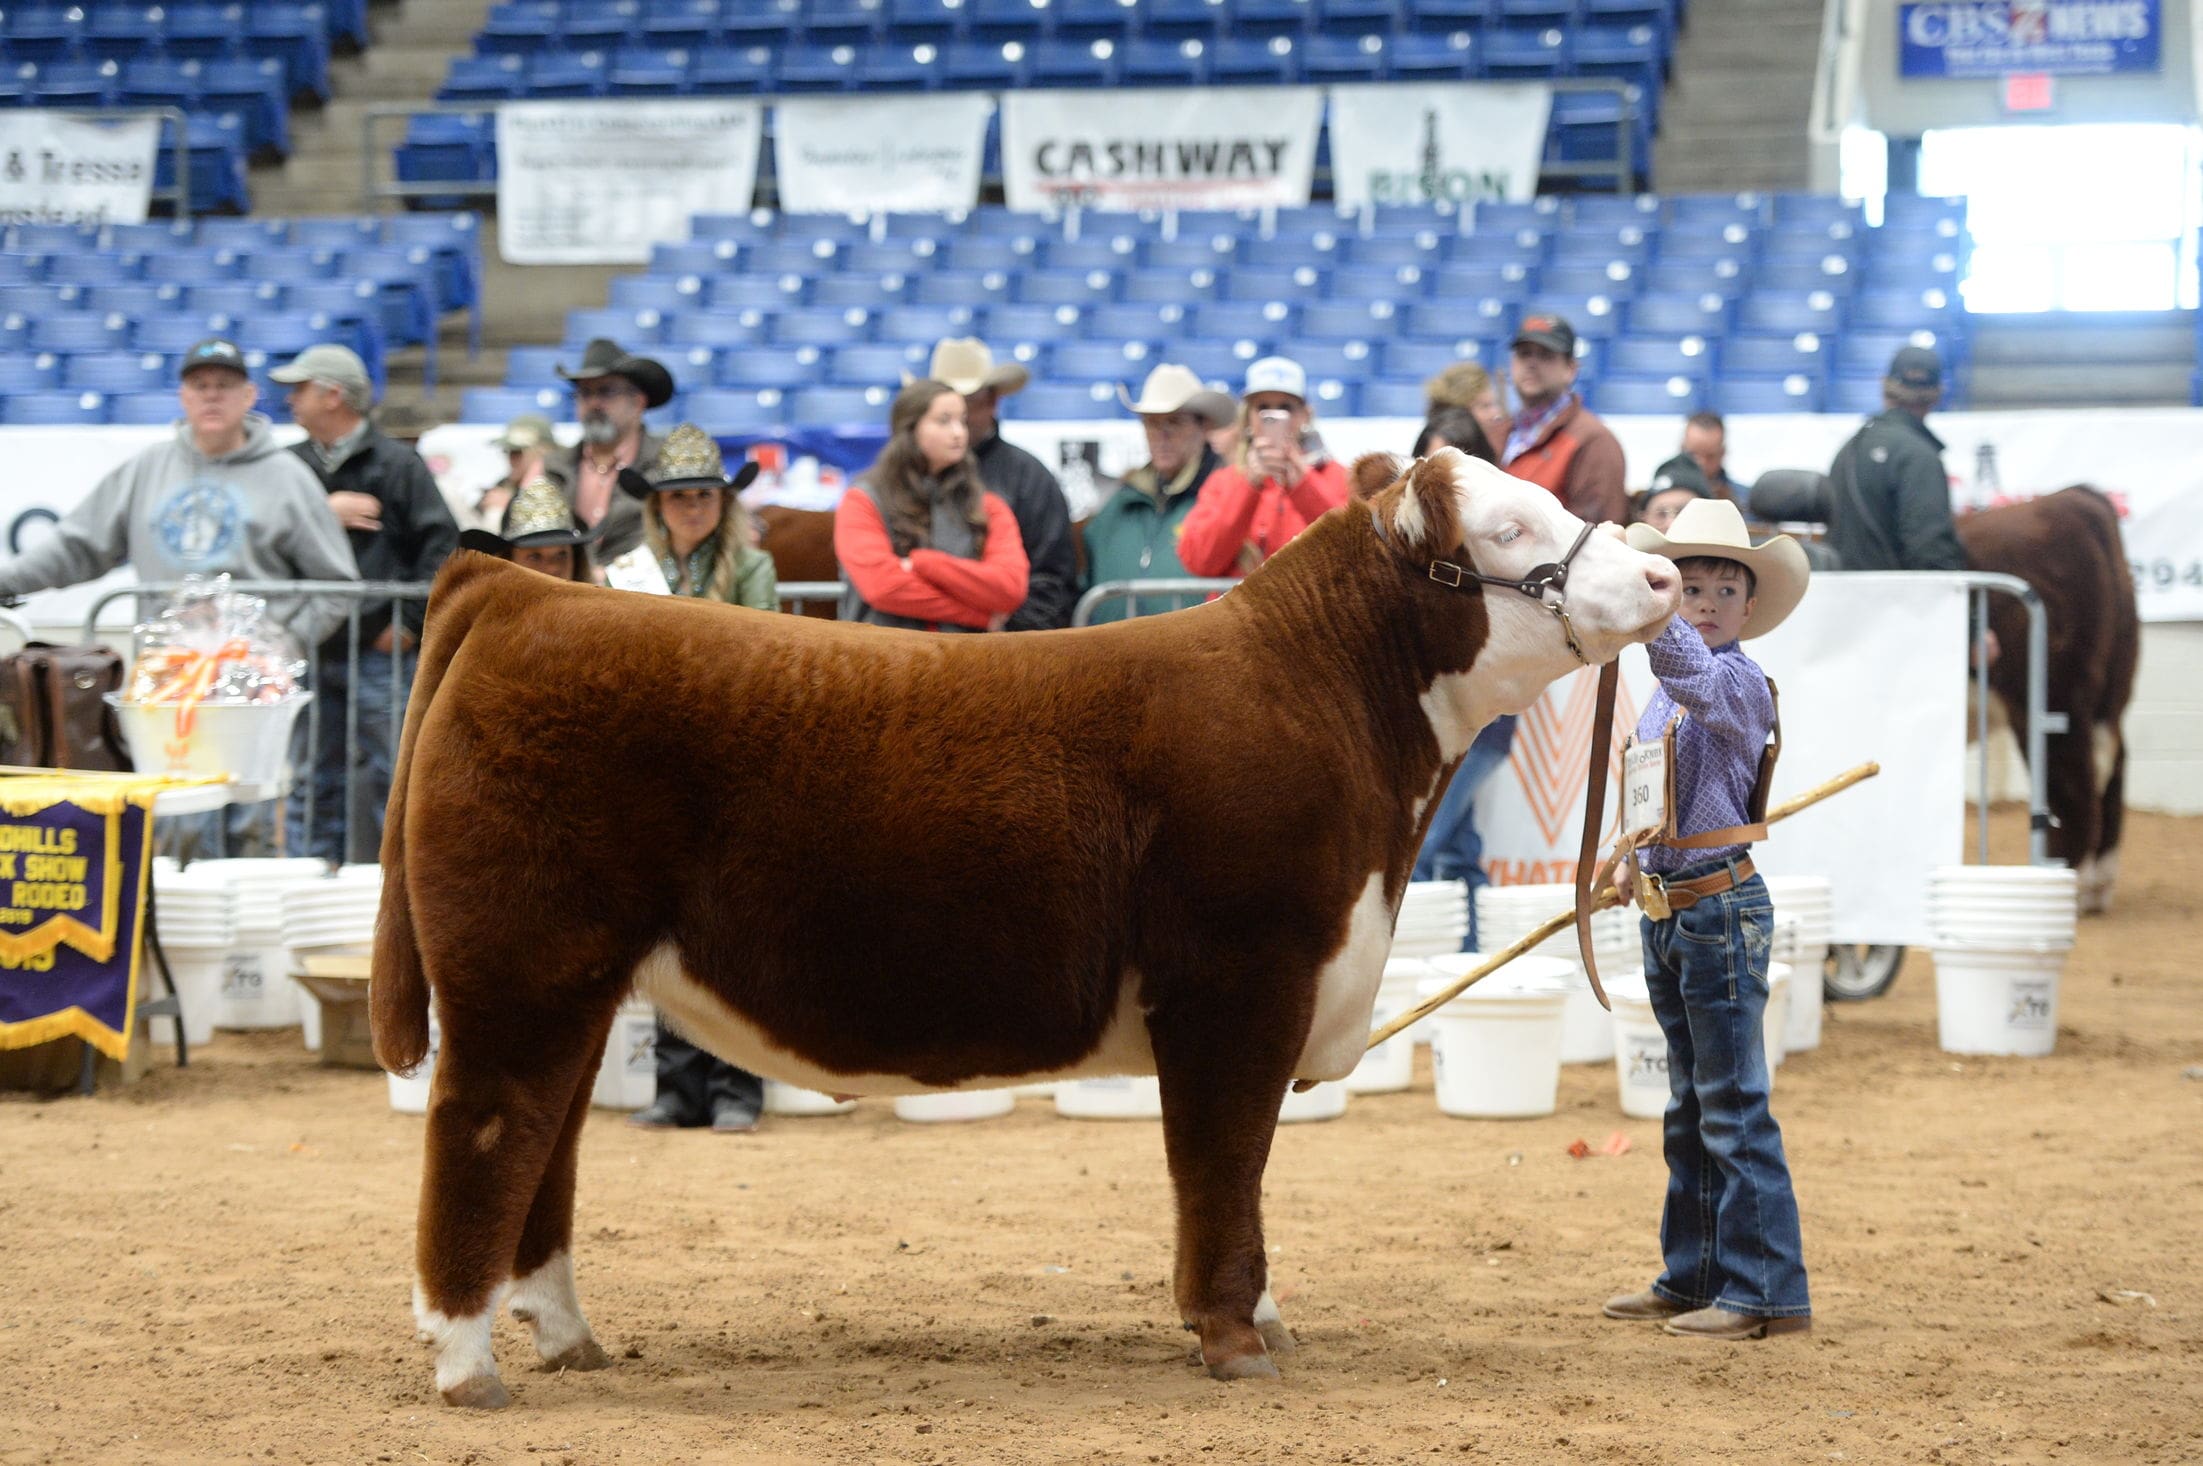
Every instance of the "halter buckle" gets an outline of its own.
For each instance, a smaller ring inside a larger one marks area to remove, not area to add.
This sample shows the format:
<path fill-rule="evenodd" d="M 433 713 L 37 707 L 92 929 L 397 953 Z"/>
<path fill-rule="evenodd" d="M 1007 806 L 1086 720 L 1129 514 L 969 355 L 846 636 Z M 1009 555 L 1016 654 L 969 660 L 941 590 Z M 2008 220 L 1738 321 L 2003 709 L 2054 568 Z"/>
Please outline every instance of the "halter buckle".
<path fill-rule="evenodd" d="M 1449 588 L 1458 588 L 1463 584 L 1466 573 L 1463 568 L 1450 562 L 1435 561 L 1430 564 L 1428 575 L 1431 580 Z"/>

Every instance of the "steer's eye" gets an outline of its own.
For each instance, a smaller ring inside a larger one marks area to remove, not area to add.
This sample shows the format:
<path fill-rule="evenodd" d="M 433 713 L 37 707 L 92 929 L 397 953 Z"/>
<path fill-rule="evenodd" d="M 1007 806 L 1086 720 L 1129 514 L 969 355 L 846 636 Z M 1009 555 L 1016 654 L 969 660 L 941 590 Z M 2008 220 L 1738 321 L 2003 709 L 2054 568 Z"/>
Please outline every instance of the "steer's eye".
<path fill-rule="evenodd" d="M 1522 530 L 1515 526 L 1506 526 L 1495 537 L 1496 542 L 1501 545 L 1509 545 L 1521 536 Z"/>

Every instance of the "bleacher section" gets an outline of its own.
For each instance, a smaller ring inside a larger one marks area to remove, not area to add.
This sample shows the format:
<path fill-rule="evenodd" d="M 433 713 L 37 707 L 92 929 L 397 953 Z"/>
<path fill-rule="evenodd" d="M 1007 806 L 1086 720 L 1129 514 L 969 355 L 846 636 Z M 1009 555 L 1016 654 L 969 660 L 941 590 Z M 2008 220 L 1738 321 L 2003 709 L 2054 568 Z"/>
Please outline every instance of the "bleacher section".
<path fill-rule="evenodd" d="M 432 386 L 437 325 L 447 311 L 479 308 L 481 267 L 479 219 L 472 215 L 412 214 L 387 218 L 225 219 L 115 226 L 91 233 L 64 226 L 20 225 L 0 234 L 0 425 L 169 422 L 177 415 L 175 364 L 184 351 L 206 335 L 228 335 L 244 349 L 261 385 L 261 410 L 283 421 L 285 391 L 265 375 L 317 341 L 341 341 L 359 351 L 379 386 L 391 348 L 426 347 L 424 374 Z"/>
<path fill-rule="evenodd" d="M 0 106 L 50 106 L 81 110 L 174 107 L 186 113 L 192 208 L 245 212 L 251 207 L 245 169 L 249 158 L 281 158 L 291 152 L 290 110 L 294 102 L 322 103 L 329 99 L 331 49 L 364 47 L 368 41 L 366 0 L 254 0 L 250 3 L 117 4 L 110 0 L 81 0 L 68 4 L 0 4 Z M 156 190 L 173 189 L 173 139 L 164 134 Z"/>
<path fill-rule="evenodd" d="M 1167 358 L 1235 390 L 1246 361 L 1278 351 L 1308 367 L 1319 411 L 1332 416 L 1421 416 L 1423 380 L 1457 359 L 1503 369 L 1514 323 L 1532 310 L 1564 313 L 1584 340 L 1583 392 L 1602 413 L 1874 411 L 1888 358 L 1907 341 L 1934 345 L 1952 366 L 1951 406 L 1963 404 L 1968 349 L 1956 286 L 1966 250 L 1962 201 L 1891 197 L 1884 224 L 1870 229 L 1854 204 L 1812 195 L 1581 198 L 1478 207 L 1468 217 L 1427 209 L 1383 209 L 1347 218 L 1320 207 L 1260 217 L 1231 214 L 1088 215 L 1074 223 L 986 208 L 965 217 L 756 215 L 698 217 L 689 243 L 659 247 L 647 273 L 614 279 L 607 306 L 571 312 L 562 347 L 513 349 L 505 387 L 467 393 L 463 417 L 489 423 L 529 410 L 570 417 L 566 386 L 551 369 L 600 334 L 664 358 L 685 391 L 665 412 L 726 433 L 876 423 L 901 375 L 942 335 L 976 334 L 1032 369 L 1035 383 L 1005 408 L 1033 420 L 1121 416 L 1114 388 Z"/>
<path fill-rule="evenodd" d="M 470 56 L 455 57 L 436 100 L 463 105 L 517 99 L 1125 86 L 1247 85 L 1403 81 L 1611 78 L 1626 84 L 1635 117 L 1637 157 L 1645 168 L 1684 0 L 1194 0 L 646 0 L 507 0 L 493 8 Z M 397 153 L 398 177 L 408 183 L 487 183 L 495 179 L 494 127 L 485 113 L 417 117 Z M 1612 93 L 1557 93 L 1546 151 L 1552 164 L 1610 157 L 1619 106 Z"/>

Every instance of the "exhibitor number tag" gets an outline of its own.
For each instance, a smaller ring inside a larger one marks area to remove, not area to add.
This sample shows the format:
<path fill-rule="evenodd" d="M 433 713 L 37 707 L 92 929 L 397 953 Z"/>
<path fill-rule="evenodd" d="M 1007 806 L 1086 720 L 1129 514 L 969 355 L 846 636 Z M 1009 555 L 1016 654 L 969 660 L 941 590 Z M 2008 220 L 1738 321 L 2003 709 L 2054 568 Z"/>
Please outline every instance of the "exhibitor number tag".
<path fill-rule="evenodd" d="M 1657 842 L 1672 835 L 1672 768 L 1668 738 L 1628 745 L 1623 754 L 1622 835 Z"/>

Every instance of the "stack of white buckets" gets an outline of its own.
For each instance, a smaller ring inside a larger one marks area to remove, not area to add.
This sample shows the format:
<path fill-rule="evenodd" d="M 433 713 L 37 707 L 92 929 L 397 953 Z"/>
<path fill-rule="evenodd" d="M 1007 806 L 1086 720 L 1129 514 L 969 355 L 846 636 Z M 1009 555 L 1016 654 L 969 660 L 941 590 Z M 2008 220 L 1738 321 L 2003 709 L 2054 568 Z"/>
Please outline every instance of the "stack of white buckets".
<path fill-rule="evenodd" d="M 1931 878 L 1929 909 L 1935 967 L 1940 1048 L 1956 1053 L 2037 1056 L 2050 1054 L 2055 1042 L 2059 977 L 2075 938 L 2078 888 L 2074 871 L 2066 867 L 1994 866 L 1937 867 Z"/>

